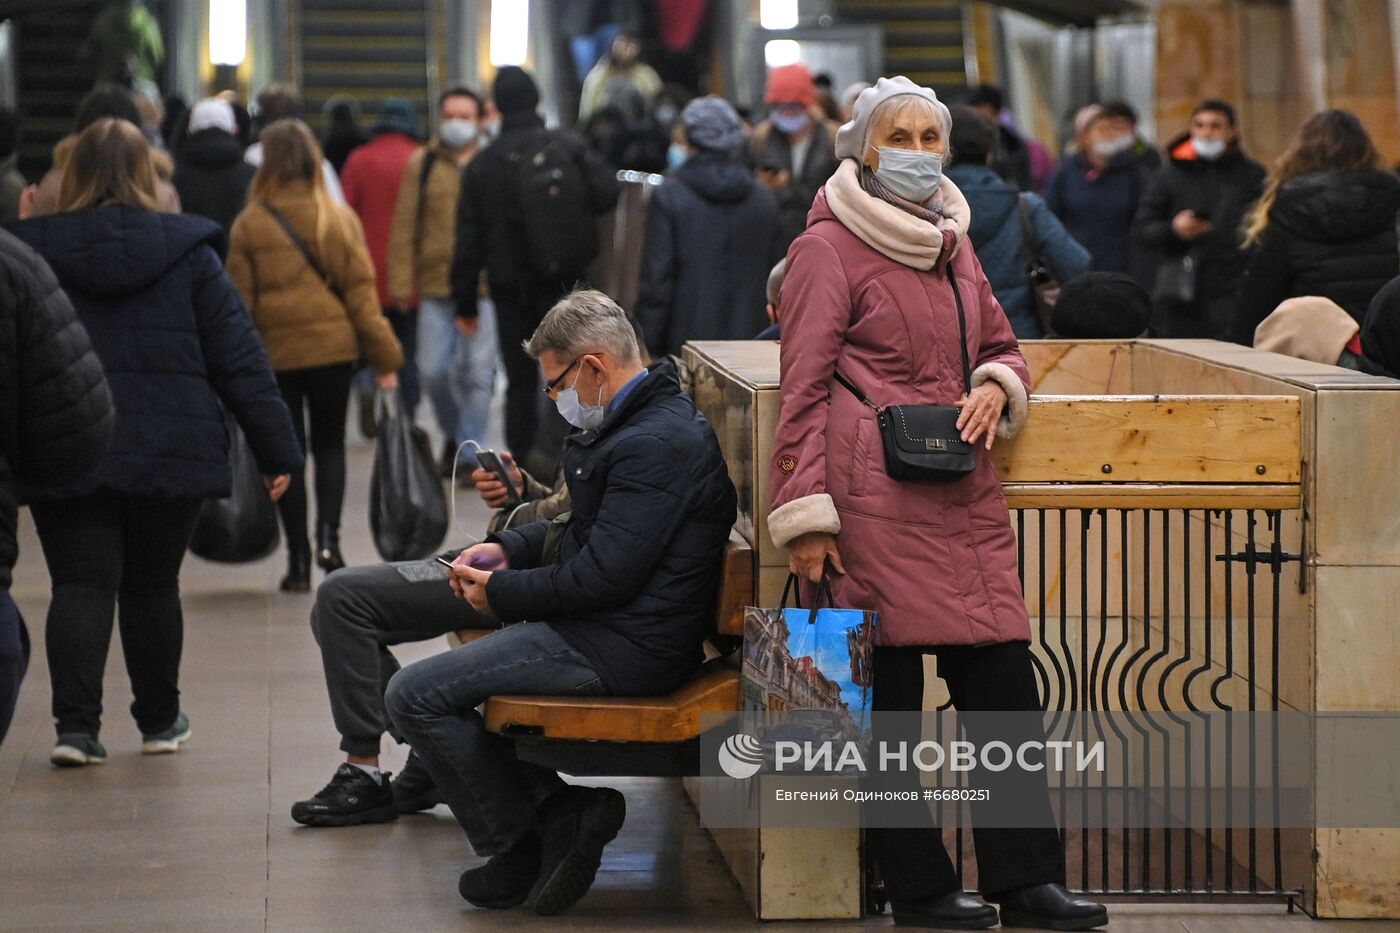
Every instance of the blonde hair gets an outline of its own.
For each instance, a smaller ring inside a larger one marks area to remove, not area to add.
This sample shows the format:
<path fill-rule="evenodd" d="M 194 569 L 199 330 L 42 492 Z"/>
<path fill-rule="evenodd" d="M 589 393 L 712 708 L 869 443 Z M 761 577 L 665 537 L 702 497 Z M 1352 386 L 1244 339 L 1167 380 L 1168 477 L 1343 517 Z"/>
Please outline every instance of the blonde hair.
<path fill-rule="evenodd" d="M 57 207 L 58 212 L 75 211 L 107 203 L 117 203 L 140 209 L 154 211 L 158 209 L 157 178 L 153 148 L 139 129 L 128 121 L 114 118 L 104 118 L 96 121 L 81 133 L 66 154 L 59 189 Z"/>
<path fill-rule="evenodd" d="M 905 93 L 890 97 L 878 104 L 872 112 L 867 123 L 866 135 L 862 149 L 861 162 L 865 161 L 876 149 L 876 129 L 894 123 L 906 114 L 914 114 L 925 119 L 932 118 L 938 122 L 946 153 L 950 142 L 952 119 L 950 109 L 940 101 L 935 101 L 919 94 Z"/>
<path fill-rule="evenodd" d="M 1273 165 L 1264 191 L 1247 217 L 1244 226 L 1244 243 L 1248 248 L 1258 244 L 1269 224 L 1269 215 L 1282 186 L 1289 181 L 1304 174 L 1328 171 L 1349 171 L 1377 168 L 1381 162 L 1380 154 L 1359 119 L 1348 111 L 1332 109 L 1313 114 L 1301 127 L 1295 140 Z"/>
<path fill-rule="evenodd" d="M 252 183 L 249 199 L 252 204 L 265 204 L 279 193 L 300 185 L 308 186 L 315 206 L 315 236 L 318 250 L 324 251 L 332 224 L 353 244 L 358 239 L 349 208 L 342 209 L 331 197 L 325 181 L 322 151 L 309 127 L 301 119 L 279 119 L 263 129 L 259 136 L 263 157 Z"/>

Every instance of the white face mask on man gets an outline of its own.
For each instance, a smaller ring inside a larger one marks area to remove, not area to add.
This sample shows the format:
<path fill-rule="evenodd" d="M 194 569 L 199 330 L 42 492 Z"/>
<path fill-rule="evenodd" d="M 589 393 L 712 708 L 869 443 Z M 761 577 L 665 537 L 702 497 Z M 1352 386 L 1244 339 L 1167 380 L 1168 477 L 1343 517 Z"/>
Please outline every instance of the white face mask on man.
<path fill-rule="evenodd" d="M 555 403 L 560 415 L 571 425 L 582 430 L 596 430 L 602 423 L 605 416 L 605 410 L 602 404 L 602 395 L 603 389 L 600 384 L 597 405 L 586 406 L 581 403 L 576 386 L 582 371 L 582 366 L 575 376 L 573 383 L 567 388 L 559 391 L 555 398 Z"/>
<path fill-rule="evenodd" d="M 478 134 L 477 122 L 470 120 L 453 118 L 442 122 L 439 132 L 440 138 L 445 145 L 451 148 L 460 149 L 469 146 L 476 141 Z"/>
<path fill-rule="evenodd" d="M 1093 153 L 1100 158 L 1109 159 L 1131 148 L 1135 142 L 1135 136 L 1130 133 L 1124 133 L 1109 139 L 1100 141 L 1093 144 Z"/>
<path fill-rule="evenodd" d="M 1197 156 L 1201 159 L 1207 161 L 1213 161 L 1219 159 L 1226 151 L 1228 144 L 1225 139 L 1212 138 L 1192 137 L 1192 146 Z"/>

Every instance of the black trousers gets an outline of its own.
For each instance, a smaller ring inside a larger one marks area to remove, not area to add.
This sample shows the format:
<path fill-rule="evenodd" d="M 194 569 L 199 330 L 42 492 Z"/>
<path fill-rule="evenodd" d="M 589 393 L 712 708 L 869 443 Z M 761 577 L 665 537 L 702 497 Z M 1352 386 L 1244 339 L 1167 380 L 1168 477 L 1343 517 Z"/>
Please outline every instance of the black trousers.
<path fill-rule="evenodd" d="M 1016 724 L 1026 735 L 1006 735 L 1006 718 L 981 723 L 969 711 L 1038 711 L 1042 708 L 1028 644 L 1022 641 L 983 646 L 875 647 L 873 661 L 873 707 L 875 711 L 921 710 L 924 690 L 923 655 L 936 655 L 938 675 L 944 680 L 969 740 L 979 745 L 994 740 L 1006 741 L 1013 748 L 1026 739 L 1045 740 L 1036 716 Z M 1025 772 L 1013 767 L 1002 772 L 973 771 L 975 786 L 990 790 L 990 802 L 971 805 L 979 891 L 987 896 L 1041 883 L 1065 883 L 1063 840 L 1054 825 L 1044 772 Z M 958 890 L 962 884 L 936 825 L 866 831 L 891 903 L 916 902 Z M 1035 801 L 1043 816 L 1042 828 L 977 828 L 978 806 L 996 807 L 996 800 Z"/>
<path fill-rule="evenodd" d="M 345 440 L 347 407 L 354 370 L 352 362 L 276 373 L 277 382 L 291 414 L 296 435 L 304 453 L 314 460 L 317 525 L 339 529 L 346 482 L 346 463 Z M 307 541 L 307 493 L 304 473 L 294 473 L 288 490 L 277 503 L 289 546 Z M 310 419 L 309 446 L 306 422 Z"/>
<path fill-rule="evenodd" d="M 21 682 L 27 669 L 30 653 L 28 634 L 24 621 L 7 588 L 0 588 L 0 745 L 4 740 L 15 711 Z"/>
<path fill-rule="evenodd" d="M 520 288 L 492 288 L 492 297 L 496 307 L 498 334 L 502 360 L 508 383 L 505 398 L 505 431 L 507 446 L 520 462 L 525 463 L 536 443 L 542 418 L 559 422 L 550 433 L 561 439 L 568 429 L 550 403 L 547 409 L 542 407 L 543 389 L 538 362 L 525 353 L 523 345 L 530 337 L 553 305 L 569 288 L 565 285 L 536 285 Z"/>
<path fill-rule="evenodd" d="M 202 501 L 197 499 L 163 500 L 105 495 L 34 504 L 31 509 L 52 580 L 52 600 L 47 617 L 46 648 L 52 686 L 52 705 L 58 733 L 98 734 L 101 722 L 103 677 L 112 632 L 114 609 L 118 609 L 121 644 L 134 697 L 131 711 L 143 735 L 162 732 L 173 724 L 179 712 L 179 670 L 183 638 L 183 620 L 178 583 L 179 571 Z"/>

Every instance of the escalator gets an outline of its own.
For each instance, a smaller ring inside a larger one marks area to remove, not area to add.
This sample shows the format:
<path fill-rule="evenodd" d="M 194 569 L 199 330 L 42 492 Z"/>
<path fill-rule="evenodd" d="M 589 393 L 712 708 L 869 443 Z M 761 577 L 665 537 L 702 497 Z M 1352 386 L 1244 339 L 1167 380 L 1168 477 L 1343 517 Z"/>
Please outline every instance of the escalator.
<path fill-rule="evenodd" d="M 838 0 L 837 7 L 841 22 L 880 25 L 884 32 L 884 73 L 905 75 L 919 85 L 930 87 L 942 95 L 967 86 L 962 3 L 958 0 Z"/>
<path fill-rule="evenodd" d="M 398 96 L 412 102 L 424 122 L 437 87 L 435 63 L 440 60 L 440 38 L 442 30 L 433 18 L 440 4 L 425 0 L 300 0 L 296 7 L 297 77 L 304 95 L 307 121 L 319 130 L 323 125 L 322 107 L 327 99 L 338 94 L 349 94 L 358 99 L 367 115 L 376 113 L 381 99 Z"/>

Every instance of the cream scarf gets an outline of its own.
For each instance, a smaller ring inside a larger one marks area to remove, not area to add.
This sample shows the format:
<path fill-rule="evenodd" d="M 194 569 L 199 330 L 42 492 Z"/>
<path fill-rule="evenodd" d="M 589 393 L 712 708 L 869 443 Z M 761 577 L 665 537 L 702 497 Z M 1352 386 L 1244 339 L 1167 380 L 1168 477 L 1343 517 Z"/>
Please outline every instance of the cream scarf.
<path fill-rule="evenodd" d="M 943 212 L 944 218 L 936 227 L 891 204 L 867 194 L 860 186 L 858 162 L 845 158 L 825 186 L 828 203 L 839 221 L 867 244 L 890 259 L 920 270 L 931 270 L 937 265 L 943 246 L 943 230 L 952 231 L 955 236 L 954 256 L 965 238 L 970 222 L 970 210 L 965 198 L 946 175 L 930 204 Z"/>

